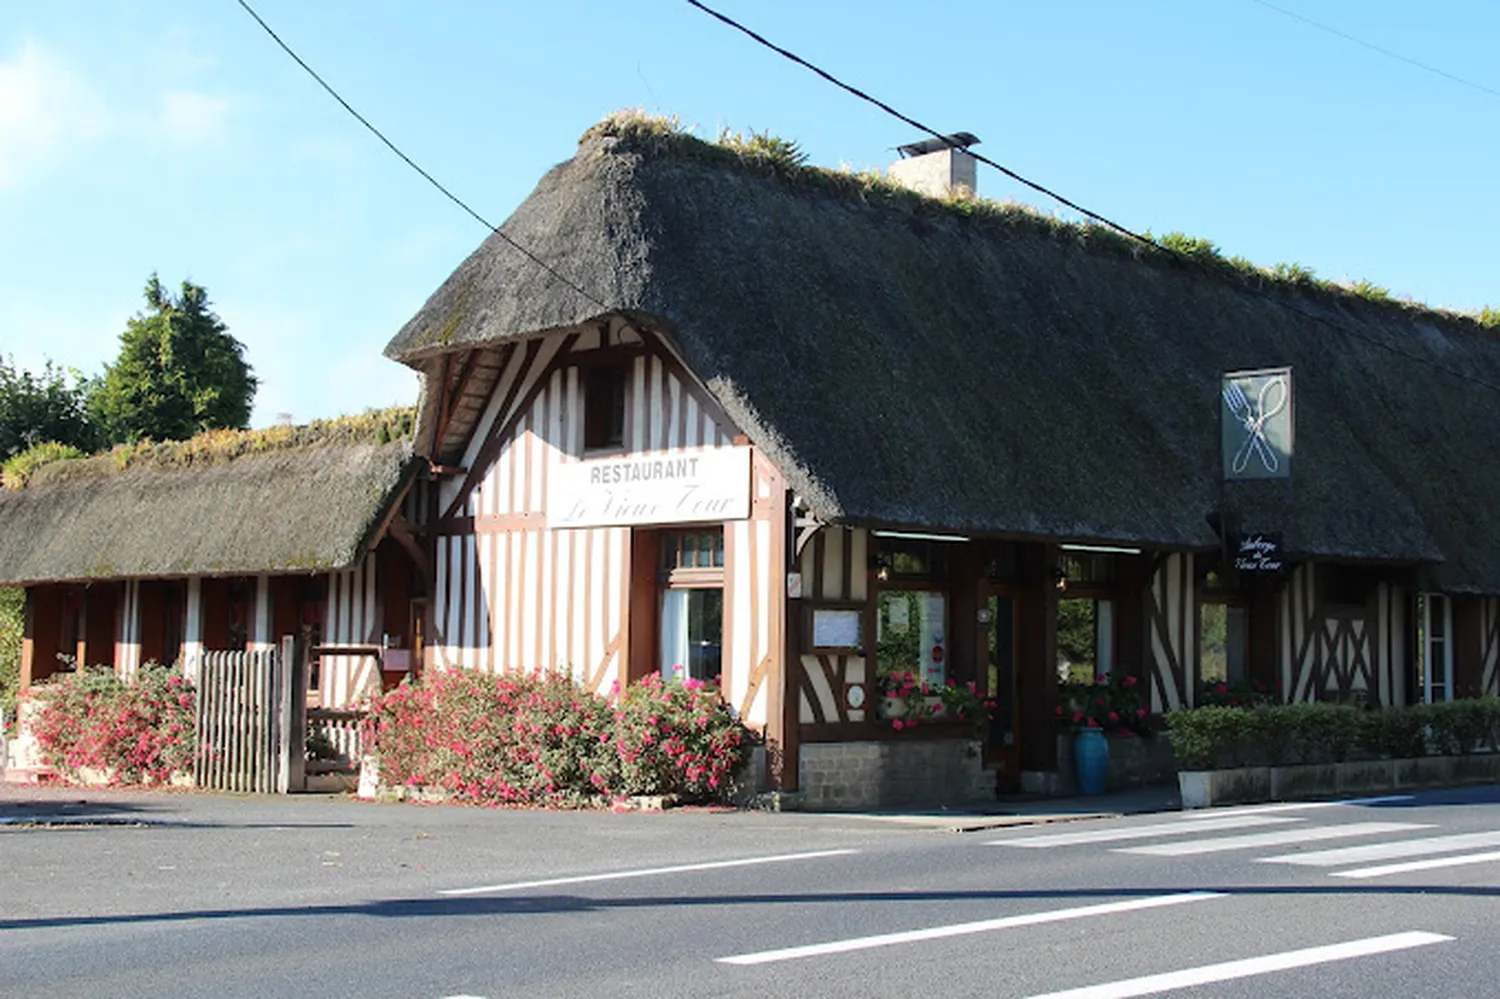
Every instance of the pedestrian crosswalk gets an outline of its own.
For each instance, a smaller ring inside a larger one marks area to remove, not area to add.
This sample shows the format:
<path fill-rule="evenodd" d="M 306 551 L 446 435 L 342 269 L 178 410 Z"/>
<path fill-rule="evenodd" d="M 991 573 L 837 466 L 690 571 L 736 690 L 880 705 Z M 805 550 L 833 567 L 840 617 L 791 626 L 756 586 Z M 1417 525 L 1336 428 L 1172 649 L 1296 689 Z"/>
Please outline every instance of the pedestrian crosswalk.
<path fill-rule="evenodd" d="M 1328 810 L 1339 802 L 1229 810 L 1140 824 L 1026 833 L 990 841 L 990 845 L 1027 850 L 1091 847 L 1126 855 L 1175 858 L 1220 854 L 1239 855 L 1255 862 L 1321 869 L 1334 878 L 1365 879 L 1500 862 L 1500 830 L 1419 836 L 1436 828 L 1433 823 L 1378 820 L 1349 821 L 1347 810 Z M 1297 849 L 1305 844 L 1330 843 L 1323 849 Z"/>

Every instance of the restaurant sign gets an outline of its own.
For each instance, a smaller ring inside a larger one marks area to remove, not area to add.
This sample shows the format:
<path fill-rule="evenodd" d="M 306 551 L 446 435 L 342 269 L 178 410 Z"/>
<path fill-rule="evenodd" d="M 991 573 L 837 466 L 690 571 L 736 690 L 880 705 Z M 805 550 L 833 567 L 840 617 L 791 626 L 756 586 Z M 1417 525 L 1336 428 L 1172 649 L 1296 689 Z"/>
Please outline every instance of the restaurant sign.
<path fill-rule="evenodd" d="M 1276 533 L 1260 532 L 1242 535 L 1239 539 L 1234 560 L 1234 567 L 1237 572 L 1250 573 L 1280 573 L 1284 567 L 1284 558 L 1281 534 Z"/>
<path fill-rule="evenodd" d="M 751 504 L 750 447 L 702 448 L 586 460 L 554 466 L 548 492 L 547 516 L 549 527 L 580 527 L 719 522 L 749 518 Z"/>

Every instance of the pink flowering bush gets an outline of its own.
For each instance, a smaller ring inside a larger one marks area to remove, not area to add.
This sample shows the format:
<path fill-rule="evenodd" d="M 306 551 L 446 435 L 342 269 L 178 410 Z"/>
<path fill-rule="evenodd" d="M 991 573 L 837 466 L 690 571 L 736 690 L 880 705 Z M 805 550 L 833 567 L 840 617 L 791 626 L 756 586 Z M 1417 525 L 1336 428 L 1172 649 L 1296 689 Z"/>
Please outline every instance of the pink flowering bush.
<path fill-rule="evenodd" d="M 195 721 L 196 690 L 178 672 L 147 663 L 126 682 L 107 667 L 94 667 L 60 676 L 34 688 L 29 694 L 42 704 L 32 726 L 44 760 L 66 779 L 77 780 L 85 767 L 107 775 L 111 783 L 166 782 L 176 773 L 191 773 L 196 744 Z"/>
<path fill-rule="evenodd" d="M 893 728 L 899 731 L 913 729 L 925 721 L 941 721 L 971 725 L 978 737 L 983 737 L 996 702 L 980 693 L 974 681 L 960 683 L 950 678 L 945 683 L 931 684 L 924 681 L 913 670 L 893 669 L 880 676 L 880 692 L 887 702 L 881 709 Z"/>
<path fill-rule="evenodd" d="M 692 679 L 667 683 L 654 674 L 625 689 L 615 712 L 614 744 L 620 765 L 619 789 L 627 794 L 674 794 L 690 801 L 722 800 L 732 789 L 733 779 L 747 758 L 747 732 L 730 714 L 715 685 Z"/>
<path fill-rule="evenodd" d="M 366 751 L 376 756 L 386 785 L 444 789 L 452 799 L 477 803 L 564 807 L 625 795 L 675 793 L 692 800 L 714 800 L 728 794 L 731 775 L 744 760 L 745 730 L 730 718 L 715 689 L 694 681 L 665 684 L 655 677 L 629 688 L 616 703 L 580 689 L 567 676 L 449 670 L 432 672 L 416 683 L 403 684 L 373 700 L 363 733 Z"/>
<path fill-rule="evenodd" d="M 1054 710 L 1058 722 L 1065 729 L 1099 728 L 1111 735 L 1147 734 L 1159 730 L 1159 718 L 1149 711 L 1146 686 L 1134 675 L 1120 673 L 1114 676 L 1099 675 L 1093 682 L 1069 681 L 1060 684 L 1058 689 L 1059 701 Z"/>

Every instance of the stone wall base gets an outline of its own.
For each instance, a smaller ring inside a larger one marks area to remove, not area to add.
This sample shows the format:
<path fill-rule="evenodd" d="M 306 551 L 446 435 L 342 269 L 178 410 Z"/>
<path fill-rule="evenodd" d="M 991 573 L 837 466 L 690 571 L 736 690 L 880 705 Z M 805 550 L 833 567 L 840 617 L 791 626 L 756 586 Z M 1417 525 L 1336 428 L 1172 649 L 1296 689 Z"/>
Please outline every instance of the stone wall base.
<path fill-rule="evenodd" d="M 811 810 L 837 810 L 841 811 L 974 805 L 995 800 L 995 771 L 984 765 L 978 742 L 959 739 L 897 740 L 827 743 L 805 743 L 800 747 L 799 788 L 802 807 Z"/>

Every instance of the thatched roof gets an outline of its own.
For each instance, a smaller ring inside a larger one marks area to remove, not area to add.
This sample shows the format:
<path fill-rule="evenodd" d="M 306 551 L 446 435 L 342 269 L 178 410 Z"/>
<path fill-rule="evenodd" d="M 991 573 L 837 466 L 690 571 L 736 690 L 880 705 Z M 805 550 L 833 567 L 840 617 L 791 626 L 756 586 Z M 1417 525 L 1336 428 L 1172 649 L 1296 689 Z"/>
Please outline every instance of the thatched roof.
<path fill-rule="evenodd" d="M 961 531 L 1205 550 L 1219 544 L 1204 516 L 1224 504 L 1250 529 L 1279 530 L 1295 555 L 1397 563 L 1438 563 L 1437 581 L 1450 589 L 1500 592 L 1500 394 L 1433 365 L 1500 385 L 1500 342 L 1470 319 L 1140 251 L 1111 236 L 1018 211 L 927 199 L 854 177 L 793 168 L 658 131 L 626 128 L 585 137 L 574 159 L 551 170 L 502 230 L 608 306 L 606 311 L 492 236 L 454 272 L 387 347 L 388 355 L 425 370 L 444 352 L 585 324 L 612 310 L 668 337 L 730 415 L 825 519 Z M 1291 483 L 1219 484 L 1219 372 L 1285 364 L 1295 368 L 1297 450 Z"/>
<path fill-rule="evenodd" d="M 0 584 L 15 585 L 50 581 L 325 571 L 356 565 L 405 483 L 413 448 L 409 436 L 390 440 L 383 434 L 315 434 L 275 441 L 268 446 L 188 449 L 179 445 L 52 463 L 37 470 L 22 490 L 0 490 Z"/>

